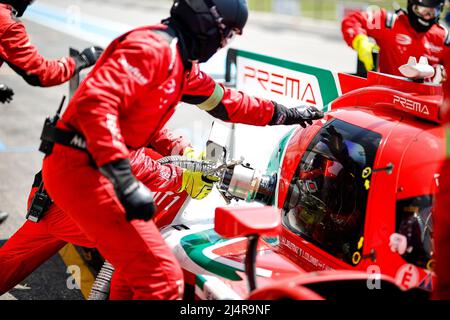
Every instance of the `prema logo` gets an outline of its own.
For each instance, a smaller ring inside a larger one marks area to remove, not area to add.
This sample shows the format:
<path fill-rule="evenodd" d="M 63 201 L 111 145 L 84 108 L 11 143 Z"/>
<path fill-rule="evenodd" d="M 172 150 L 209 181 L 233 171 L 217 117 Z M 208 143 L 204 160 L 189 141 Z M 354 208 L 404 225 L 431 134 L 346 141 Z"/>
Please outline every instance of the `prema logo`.
<path fill-rule="evenodd" d="M 244 76 L 243 78 L 244 82 L 251 80 L 256 80 L 256 84 L 263 90 L 271 93 L 283 96 L 310 104 L 317 105 L 317 101 L 315 95 L 312 84 L 308 80 L 297 77 L 285 75 L 277 72 L 273 72 L 260 68 L 256 68 L 252 66 L 246 65 L 244 67 Z"/>
<path fill-rule="evenodd" d="M 429 109 L 428 109 L 427 105 L 423 105 L 422 103 L 415 101 L 402 97 L 394 95 L 393 103 L 401 106 L 406 109 L 421 113 L 425 115 L 430 115 Z"/>

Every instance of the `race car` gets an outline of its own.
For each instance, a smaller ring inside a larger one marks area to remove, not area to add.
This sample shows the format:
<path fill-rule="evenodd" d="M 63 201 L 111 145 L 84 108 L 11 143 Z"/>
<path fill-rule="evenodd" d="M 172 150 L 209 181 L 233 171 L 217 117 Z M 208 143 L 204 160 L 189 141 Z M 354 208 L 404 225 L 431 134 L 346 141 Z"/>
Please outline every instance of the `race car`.
<path fill-rule="evenodd" d="M 434 71 L 423 58 L 419 63 L 413 58 L 402 68 L 406 78 L 371 72 L 364 78 L 341 73 L 334 76 L 339 85 L 340 92 L 337 98 L 329 94 L 330 103 L 326 105 L 328 111 L 323 119 L 315 121 L 312 126 L 290 128 L 274 149 L 264 175 L 242 159 L 235 160 L 228 144 L 232 140 L 229 128 L 215 124 L 207 144 L 207 160 L 197 162 L 171 156 L 157 161 L 194 166 L 208 174 L 214 174 L 221 178 L 214 193 L 200 202 L 191 201 L 185 194 L 157 193 L 154 197 L 159 212 L 153 219 L 182 266 L 185 278 L 185 299 L 340 299 L 374 297 L 401 297 L 428 298 L 435 284 L 433 249 L 433 199 L 439 185 L 439 169 L 445 153 L 444 129 L 440 123 L 439 108 L 442 102 L 442 87 L 426 81 Z M 106 262 L 100 271 L 91 293 L 91 299 L 107 299 L 108 283 L 114 268 Z"/>
<path fill-rule="evenodd" d="M 273 213 L 267 213 L 267 207 L 238 207 L 234 204 L 218 209 L 201 207 L 202 213 L 188 208 L 178 215 L 165 214 L 165 223 L 159 225 L 166 241 L 172 248 L 184 270 L 187 292 L 199 299 L 300 298 L 302 290 L 306 290 L 304 297 L 328 297 L 338 283 L 345 283 L 346 288 L 353 288 L 350 283 L 355 282 L 360 290 L 352 290 L 354 296 L 384 287 L 395 288 L 400 292 L 419 292 L 424 296 L 433 289 L 436 280 L 433 271 L 433 199 L 439 185 L 439 168 L 445 153 L 444 130 L 440 123 L 439 108 L 442 101 L 442 90 L 440 86 L 422 81 L 427 74 L 424 60 L 417 64 L 414 59 L 406 67 L 409 78 L 370 72 L 367 79 L 339 73 L 342 95 L 330 103 L 326 116 L 307 128 L 296 127 L 284 137 L 275 149 L 267 171 L 263 176 L 244 162 L 231 164 L 222 173 L 218 188 L 226 198 L 258 202 L 276 209 L 282 224 L 278 229 Z M 256 248 L 255 235 L 271 232 L 271 237 L 262 237 L 254 253 L 250 247 Z M 258 219 L 258 213 L 272 224 L 271 229 Z M 240 217 L 239 209 L 249 213 L 252 218 Z M 225 226 L 235 225 L 234 232 L 224 231 Z M 222 216 L 213 221 L 214 211 Z M 223 209 L 232 217 L 223 218 Z M 229 239 L 220 235 L 241 237 Z M 247 264 L 256 261 L 253 267 Z M 168 196 L 164 201 L 170 203 Z"/>

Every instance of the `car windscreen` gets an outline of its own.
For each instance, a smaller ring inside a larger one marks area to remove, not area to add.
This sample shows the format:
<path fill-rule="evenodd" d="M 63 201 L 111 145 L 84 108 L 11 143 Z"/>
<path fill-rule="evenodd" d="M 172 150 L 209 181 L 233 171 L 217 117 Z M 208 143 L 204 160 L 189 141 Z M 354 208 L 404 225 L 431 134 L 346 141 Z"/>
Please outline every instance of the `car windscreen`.
<path fill-rule="evenodd" d="M 433 223 L 432 219 L 433 197 L 430 195 L 423 195 L 421 196 L 413 197 L 397 201 L 396 210 L 396 233 L 400 244 L 397 251 L 407 262 L 423 268 L 431 269 L 433 260 Z"/>
<path fill-rule="evenodd" d="M 378 133 L 335 119 L 325 125 L 312 140 L 302 158 L 290 183 L 287 197 L 283 206 L 283 224 L 292 231 L 338 258 L 356 266 L 360 261 L 363 243 L 363 233 L 366 209 L 372 170 L 376 153 L 382 137 Z"/>

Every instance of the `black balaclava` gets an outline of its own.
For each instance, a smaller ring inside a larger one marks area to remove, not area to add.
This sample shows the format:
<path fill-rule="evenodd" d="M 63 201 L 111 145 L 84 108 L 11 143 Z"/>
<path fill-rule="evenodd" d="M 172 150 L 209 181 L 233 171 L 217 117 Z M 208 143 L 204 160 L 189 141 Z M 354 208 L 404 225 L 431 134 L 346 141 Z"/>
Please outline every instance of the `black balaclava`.
<path fill-rule="evenodd" d="M 435 0 L 408 0 L 407 11 L 408 18 L 411 25 L 417 32 L 427 32 L 433 25 L 439 21 L 440 15 L 434 18 L 430 19 L 424 19 L 420 16 L 415 13 L 412 6 L 416 5 L 433 8 L 437 8 L 440 7 L 441 12 L 445 1 Z"/>
<path fill-rule="evenodd" d="M 245 0 L 175 0 L 171 10 L 171 17 L 164 22 L 173 28 L 175 28 L 180 35 L 185 46 L 185 52 L 189 61 L 207 62 L 221 47 L 223 39 L 233 30 L 235 29 L 241 32 L 245 25 L 248 17 L 248 12 L 247 5 Z"/>
<path fill-rule="evenodd" d="M 11 5 L 14 9 L 15 10 L 15 14 L 17 17 L 21 17 L 24 13 L 27 8 L 34 0 L 0 0 L 0 3 L 3 3 Z"/>

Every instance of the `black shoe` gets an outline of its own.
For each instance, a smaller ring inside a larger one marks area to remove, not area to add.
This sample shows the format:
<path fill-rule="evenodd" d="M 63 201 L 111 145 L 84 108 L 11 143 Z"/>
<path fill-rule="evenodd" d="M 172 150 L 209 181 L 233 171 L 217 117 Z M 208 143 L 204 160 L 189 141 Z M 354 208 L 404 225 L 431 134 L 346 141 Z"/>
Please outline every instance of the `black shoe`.
<path fill-rule="evenodd" d="M 9 215 L 8 213 L 4 211 L 0 211 L 0 224 L 4 222 L 8 217 Z"/>

